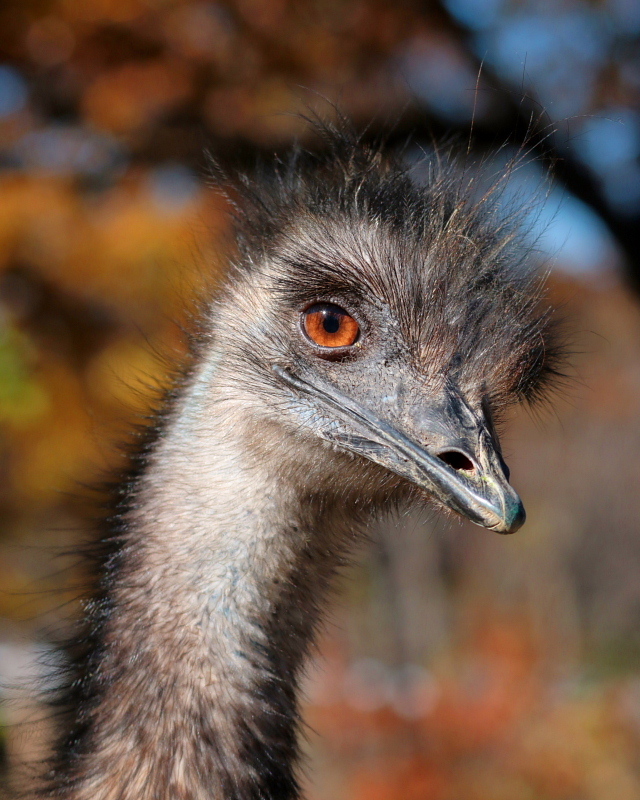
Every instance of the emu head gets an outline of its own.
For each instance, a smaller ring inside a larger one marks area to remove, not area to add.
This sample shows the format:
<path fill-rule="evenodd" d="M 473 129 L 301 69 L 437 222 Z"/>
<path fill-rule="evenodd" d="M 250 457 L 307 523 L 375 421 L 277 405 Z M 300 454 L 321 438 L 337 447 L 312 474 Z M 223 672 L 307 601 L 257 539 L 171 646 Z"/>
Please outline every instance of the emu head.
<path fill-rule="evenodd" d="M 427 183 L 418 186 L 401 164 L 343 135 L 333 135 L 330 154 L 316 157 L 302 152 L 257 181 L 237 180 L 232 193 L 237 209 L 239 259 L 227 289 L 214 310 L 214 336 L 223 354 L 220 359 L 230 395 L 241 393 L 245 427 L 263 457 L 310 492 L 316 487 L 345 495 L 353 485 L 373 503 L 377 494 L 418 492 L 475 523 L 505 534 L 517 530 L 525 520 L 524 507 L 509 482 L 496 431 L 496 422 L 512 402 L 535 399 L 554 370 L 557 356 L 548 311 L 541 307 L 540 282 L 529 264 L 516 219 L 501 214 L 495 187 L 480 198 L 473 178 L 454 165 L 433 164 Z"/>

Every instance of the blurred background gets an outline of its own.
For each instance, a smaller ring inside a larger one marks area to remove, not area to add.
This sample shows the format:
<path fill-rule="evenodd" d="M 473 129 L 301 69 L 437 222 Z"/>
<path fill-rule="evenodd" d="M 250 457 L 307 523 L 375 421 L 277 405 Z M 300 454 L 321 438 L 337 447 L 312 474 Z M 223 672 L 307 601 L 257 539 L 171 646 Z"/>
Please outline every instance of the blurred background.
<path fill-rule="evenodd" d="M 523 144 L 530 153 L 506 195 L 519 202 L 538 197 L 530 228 L 540 263 L 551 270 L 550 291 L 572 330 L 572 378 L 550 410 L 513 413 L 504 448 L 530 519 L 523 530 L 511 539 L 416 512 L 378 524 L 344 585 L 306 684 L 308 798 L 314 800 L 635 800 L 640 797 L 640 213 L 640 4 L 635 0 L 219 0 L 3 0 L 0 6 L 0 604 L 1 764 L 5 777 L 14 761 L 39 755 L 47 727 L 23 725 L 40 715 L 32 697 L 6 688 L 38 672 L 38 657 L 51 648 L 50 631 L 64 627 L 81 573 L 62 553 L 88 534 L 82 485 L 99 479 L 119 462 L 117 444 L 149 405 L 150 386 L 163 381 L 162 353 L 180 358 L 185 306 L 202 270 L 220 270 L 219 243 L 227 227 L 225 203 L 207 188 L 206 151 L 249 168 L 257 158 L 281 151 L 295 139 L 316 146 L 299 114 L 313 108 L 330 120 L 334 101 L 372 139 L 386 131 L 390 147 L 406 145 L 409 160 L 445 135 L 466 143 L 494 176 Z"/>

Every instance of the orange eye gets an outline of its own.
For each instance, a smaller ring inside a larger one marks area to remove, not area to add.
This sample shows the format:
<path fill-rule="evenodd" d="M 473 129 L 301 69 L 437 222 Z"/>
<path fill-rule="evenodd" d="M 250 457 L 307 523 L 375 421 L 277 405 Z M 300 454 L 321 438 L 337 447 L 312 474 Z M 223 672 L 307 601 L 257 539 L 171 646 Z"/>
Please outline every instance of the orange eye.
<path fill-rule="evenodd" d="M 303 317 L 304 329 L 308 337 L 317 345 L 328 348 L 336 348 L 349 347 L 355 343 L 359 334 L 359 327 L 358 322 L 339 306 L 328 303 L 320 303 L 314 305 L 305 311 Z"/>

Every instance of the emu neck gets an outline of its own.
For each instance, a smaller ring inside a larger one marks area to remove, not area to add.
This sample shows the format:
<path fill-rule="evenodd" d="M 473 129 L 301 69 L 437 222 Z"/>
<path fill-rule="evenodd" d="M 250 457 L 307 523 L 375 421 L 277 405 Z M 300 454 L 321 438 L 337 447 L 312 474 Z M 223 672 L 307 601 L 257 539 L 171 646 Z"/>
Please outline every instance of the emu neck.
<path fill-rule="evenodd" d="M 84 719 L 72 745 L 71 771 L 59 777 L 57 795 L 74 800 L 247 800 L 251 798 L 286 800 L 299 796 L 295 779 L 297 710 L 296 679 L 317 619 L 317 604 L 325 592 L 338 557 L 338 542 L 345 540 L 345 506 L 340 503 L 340 525 L 319 497 L 282 477 L 274 454 L 272 463 L 252 450 L 246 429 L 232 421 L 233 406 L 197 377 L 161 437 L 135 493 L 122 545 L 109 577 L 109 612 L 83 679 L 89 688 L 81 713 Z M 190 410 L 206 389 L 209 400 L 196 415 Z"/>

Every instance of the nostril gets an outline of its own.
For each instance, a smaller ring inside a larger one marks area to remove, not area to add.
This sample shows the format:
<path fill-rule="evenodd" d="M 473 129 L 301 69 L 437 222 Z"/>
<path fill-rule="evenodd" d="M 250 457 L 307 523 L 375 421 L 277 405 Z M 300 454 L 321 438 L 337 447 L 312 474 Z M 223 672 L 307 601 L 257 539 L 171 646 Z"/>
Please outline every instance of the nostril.
<path fill-rule="evenodd" d="M 475 467 L 472 461 L 464 453 L 454 450 L 438 453 L 438 457 L 452 468 L 457 471 L 474 472 Z"/>

